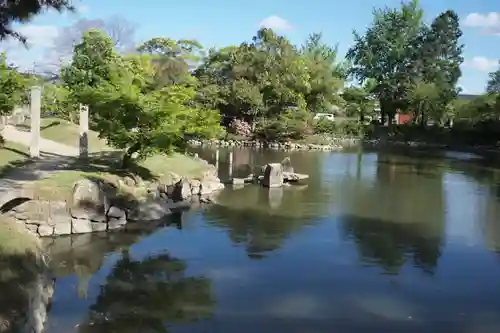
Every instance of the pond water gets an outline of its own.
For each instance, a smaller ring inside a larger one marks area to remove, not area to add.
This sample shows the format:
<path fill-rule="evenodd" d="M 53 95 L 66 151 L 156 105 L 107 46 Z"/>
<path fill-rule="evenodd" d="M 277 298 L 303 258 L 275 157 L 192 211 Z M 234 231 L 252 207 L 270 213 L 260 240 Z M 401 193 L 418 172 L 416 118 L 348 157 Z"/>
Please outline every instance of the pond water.
<path fill-rule="evenodd" d="M 270 191 L 251 185 L 241 188 L 228 188 L 221 193 L 218 204 L 172 217 L 172 224 L 135 234 L 115 233 L 105 236 L 88 235 L 57 239 L 51 244 L 52 266 L 57 277 L 54 297 L 46 332 L 223 332 L 428 332 L 500 332 L 500 178 L 498 170 L 483 165 L 475 155 L 377 152 L 332 153 L 328 152 L 288 152 L 234 150 L 234 173 L 243 175 L 248 172 L 248 166 L 280 161 L 290 155 L 296 171 L 311 175 L 307 183 Z M 227 177 L 227 152 L 221 151 L 220 178 Z M 213 162 L 214 151 L 200 149 L 199 155 Z"/>

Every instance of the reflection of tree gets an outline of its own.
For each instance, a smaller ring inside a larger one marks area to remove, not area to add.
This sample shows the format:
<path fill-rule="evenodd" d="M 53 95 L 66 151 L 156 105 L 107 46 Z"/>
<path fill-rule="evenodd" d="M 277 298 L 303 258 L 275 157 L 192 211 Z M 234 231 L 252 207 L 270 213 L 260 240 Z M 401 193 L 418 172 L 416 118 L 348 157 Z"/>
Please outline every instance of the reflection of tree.
<path fill-rule="evenodd" d="M 442 241 L 440 235 L 431 236 L 426 234 L 425 226 L 417 224 L 401 224 L 385 221 L 359 218 L 350 216 L 345 216 L 343 222 L 343 229 L 346 234 L 354 238 L 360 254 L 364 260 L 377 263 L 389 274 L 397 274 L 408 258 L 412 259 L 415 266 L 420 267 L 426 272 L 432 273 L 436 267 L 441 253 Z"/>
<path fill-rule="evenodd" d="M 377 166 L 377 180 L 373 183 L 369 183 L 346 181 L 339 185 L 344 196 L 339 199 L 339 210 L 344 217 L 342 225 L 343 231 L 354 238 L 361 256 L 366 260 L 377 263 L 389 273 L 397 273 L 408 257 L 412 258 L 414 265 L 422 268 L 427 272 L 432 272 L 436 266 L 440 253 L 445 230 L 445 201 L 443 192 L 442 169 L 432 161 L 424 159 L 415 159 L 399 155 L 386 155 L 379 152 Z"/>
<path fill-rule="evenodd" d="M 232 242 L 238 244 L 244 244 L 249 257 L 255 259 L 265 258 L 267 253 L 275 250 L 281 247 L 286 239 L 294 232 L 296 232 L 309 222 L 303 219 L 285 215 L 275 214 L 267 209 L 237 208 L 229 206 L 216 205 L 210 208 L 204 213 L 211 224 L 226 230 Z"/>
<path fill-rule="evenodd" d="M 206 318 L 212 315 L 214 301 L 211 291 L 211 284 L 208 279 L 201 277 L 185 277 L 185 263 L 167 254 L 158 255 L 139 260 L 135 260 L 125 251 L 123 256 L 117 263 L 108 277 L 106 284 L 102 286 L 95 303 L 91 306 L 88 321 L 85 325 L 81 326 L 81 332 L 168 332 L 167 328 L 169 324 L 194 321 Z"/>

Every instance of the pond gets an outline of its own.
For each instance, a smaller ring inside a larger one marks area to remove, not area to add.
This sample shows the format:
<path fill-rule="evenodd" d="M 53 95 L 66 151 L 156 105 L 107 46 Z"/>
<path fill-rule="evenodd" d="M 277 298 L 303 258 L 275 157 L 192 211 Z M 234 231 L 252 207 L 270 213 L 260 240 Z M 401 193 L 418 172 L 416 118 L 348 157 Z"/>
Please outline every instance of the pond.
<path fill-rule="evenodd" d="M 246 333 L 263 332 L 500 332 L 500 172 L 484 164 L 475 156 L 447 153 L 409 152 L 279 152 L 238 149 L 234 151 L 234 174 L 246 176 L 248 166 L 280 161 L 289 155 L 297 172 L 310 174 L 310 178 L 306 183 L 269 191 L 254 185 L 225 189 L 220 195 L 218 204 L 172 217 L 171 224 L 136 234 L 120 233 L 108 234 L 105 238 L 93 235 L 57 239 L 50 245 L 57 284 L 45 332 L 231 332 Z M 228 177 L 227 151 L 221 151 L 220 178 Z M 213 162 L 214 151 L 198 150 L 199 155 Z"/>

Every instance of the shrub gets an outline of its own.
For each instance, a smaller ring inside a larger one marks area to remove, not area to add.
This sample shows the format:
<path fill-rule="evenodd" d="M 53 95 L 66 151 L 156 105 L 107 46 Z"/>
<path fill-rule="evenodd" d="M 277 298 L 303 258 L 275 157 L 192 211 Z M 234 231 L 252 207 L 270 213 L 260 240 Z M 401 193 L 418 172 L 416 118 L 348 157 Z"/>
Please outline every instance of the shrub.
<path fill-rule="evenodd" d="M 252 129 L 249 123 L 239 119 L 233 119 L 230 124 L 229 127 L 230 133 L 243 137 L 249 137 L 252 133 Z"/>

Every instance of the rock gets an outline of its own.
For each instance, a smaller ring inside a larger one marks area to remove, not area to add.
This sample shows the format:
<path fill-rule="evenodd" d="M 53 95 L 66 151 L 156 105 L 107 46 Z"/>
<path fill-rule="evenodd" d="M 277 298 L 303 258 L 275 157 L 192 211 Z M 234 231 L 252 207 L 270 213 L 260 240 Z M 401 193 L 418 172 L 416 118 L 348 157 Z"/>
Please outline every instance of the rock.
<path fill-rule="evenodd" d="M 43 224 L 38 227 L 38 233 L 41 237 L 52 236 L 54 233 L 54 227 L 49 225 Z"/>
<path fill-rule="evenodd" d="M 91 222 L 92 233 L 93 232 L 99 232 L 106 231 L 108 226 L 107 223 L 97 222 Z"/>
<path fill-rule="evenodd" d="M 136 181 L 131 177 L 129 176 L 125 176 L 123 180 L 126 186 L 131 187 L 132 187 L 136 185 Z"/>
<path fill-rule="evenodd" d="M 202 180 L 201 184 L 200 195 L 204 196 L 209 195 L 215 192 L 224 188 L 224 186 L 217 177 L 217 179 L 209 179 L 211 178 Z"/>
<path fill-rule="evenodd" d="M 35 224 L 25 224 L 26 229 L 36 234 L 38 230 L 38 228 L 39 226 Z"/>
<path fill-rule="evenodd" d="M 201 182 L 197 179 L 192 179 L 191 181 L 190 179 L 191 194 L 194 195 L 199 195 L 201 188 Z"/>
<path fill-rule="evenodd" d="M 115 206 L 111 206 L 108 211 L 106 215 L 108 219 L 124 219 L 126 218 L 126 214 L 124 210 Z"/>
<path fill-rule="evenodd" d="M 159 220 L 163 218 L 167 215 L 171 214 L 171 210 L 167 206 L 166 200 L 157 200 L 142 202 L 140 203 L 129 213 L 127 218 L 132 221 L 150 221 Z"/>
<path fill-rule="evenodd" d="M 72 234 L 74 234 L 89 233 L 93 231 L 92 224 L 91 220 L 85 219 L 81 219 L 73 218 L 71 222 L 71 230 Z"/>
<path fill-rule="evenodd" d="M 244 185 L 245 183 L 245 179 L 239 178 L 233 178 L 232 180 L 232 184 L 235 185 Z"/>
<path fill-rule="evenodd" d="M 288 172 L 283 172 L 283 177 L 284 181 L 293 182 L 295 182 L 308 179 L 309 177 L 309 175 L 305 174 L 294 173 Z"/>
<path fill-rule="evenodd" d="M 191 187 L 188 180 L 184 178 L 180 180 L 175 184 L 171 198 L 175 201 L 181 201 L 186 199 L 192 195 Z"/>
<path fill-rule="evenodd" d="M 71 234 L 71 222 L 69 219 L 68 221 L 56 223 L 54 226 L 54 235 L 66 235 Z"/>
<path fill-rule="evenodd" d="M 124 227 L 127 223 L 128 222 L 124 219 L 115 219 L 108 222 L 107 227 L 108 230 L 112 230 Z"/>
<path fill-rule="evenodd" d="M 73 193 L 69 207 L 71 216 L 76 219 L 84 219 L 91 220 L 95 222 L 106 222 L 106 215 L 109 205 L 109 201 L 103 189 L 103 186 L 96 181 L 88 179 L 83 179 L 76 183 L 73 188 Z"/>
<path fill-rule="evenodd" d="M 262 182 L 262 185 L 265 187 L 274 188 L 283 186 L 283 174 L 282 165 L 279 163 L 269 163 L 271 164 L 267 164 Z"/>
<path fill-rule="evenodd" d="M 291 161 L 290 157 L 286 157 L 281 163 L 281 164 L 283 171 L 284 172 L 293 173 L 294 171 L 294 169 L 291 163 Z"/>

